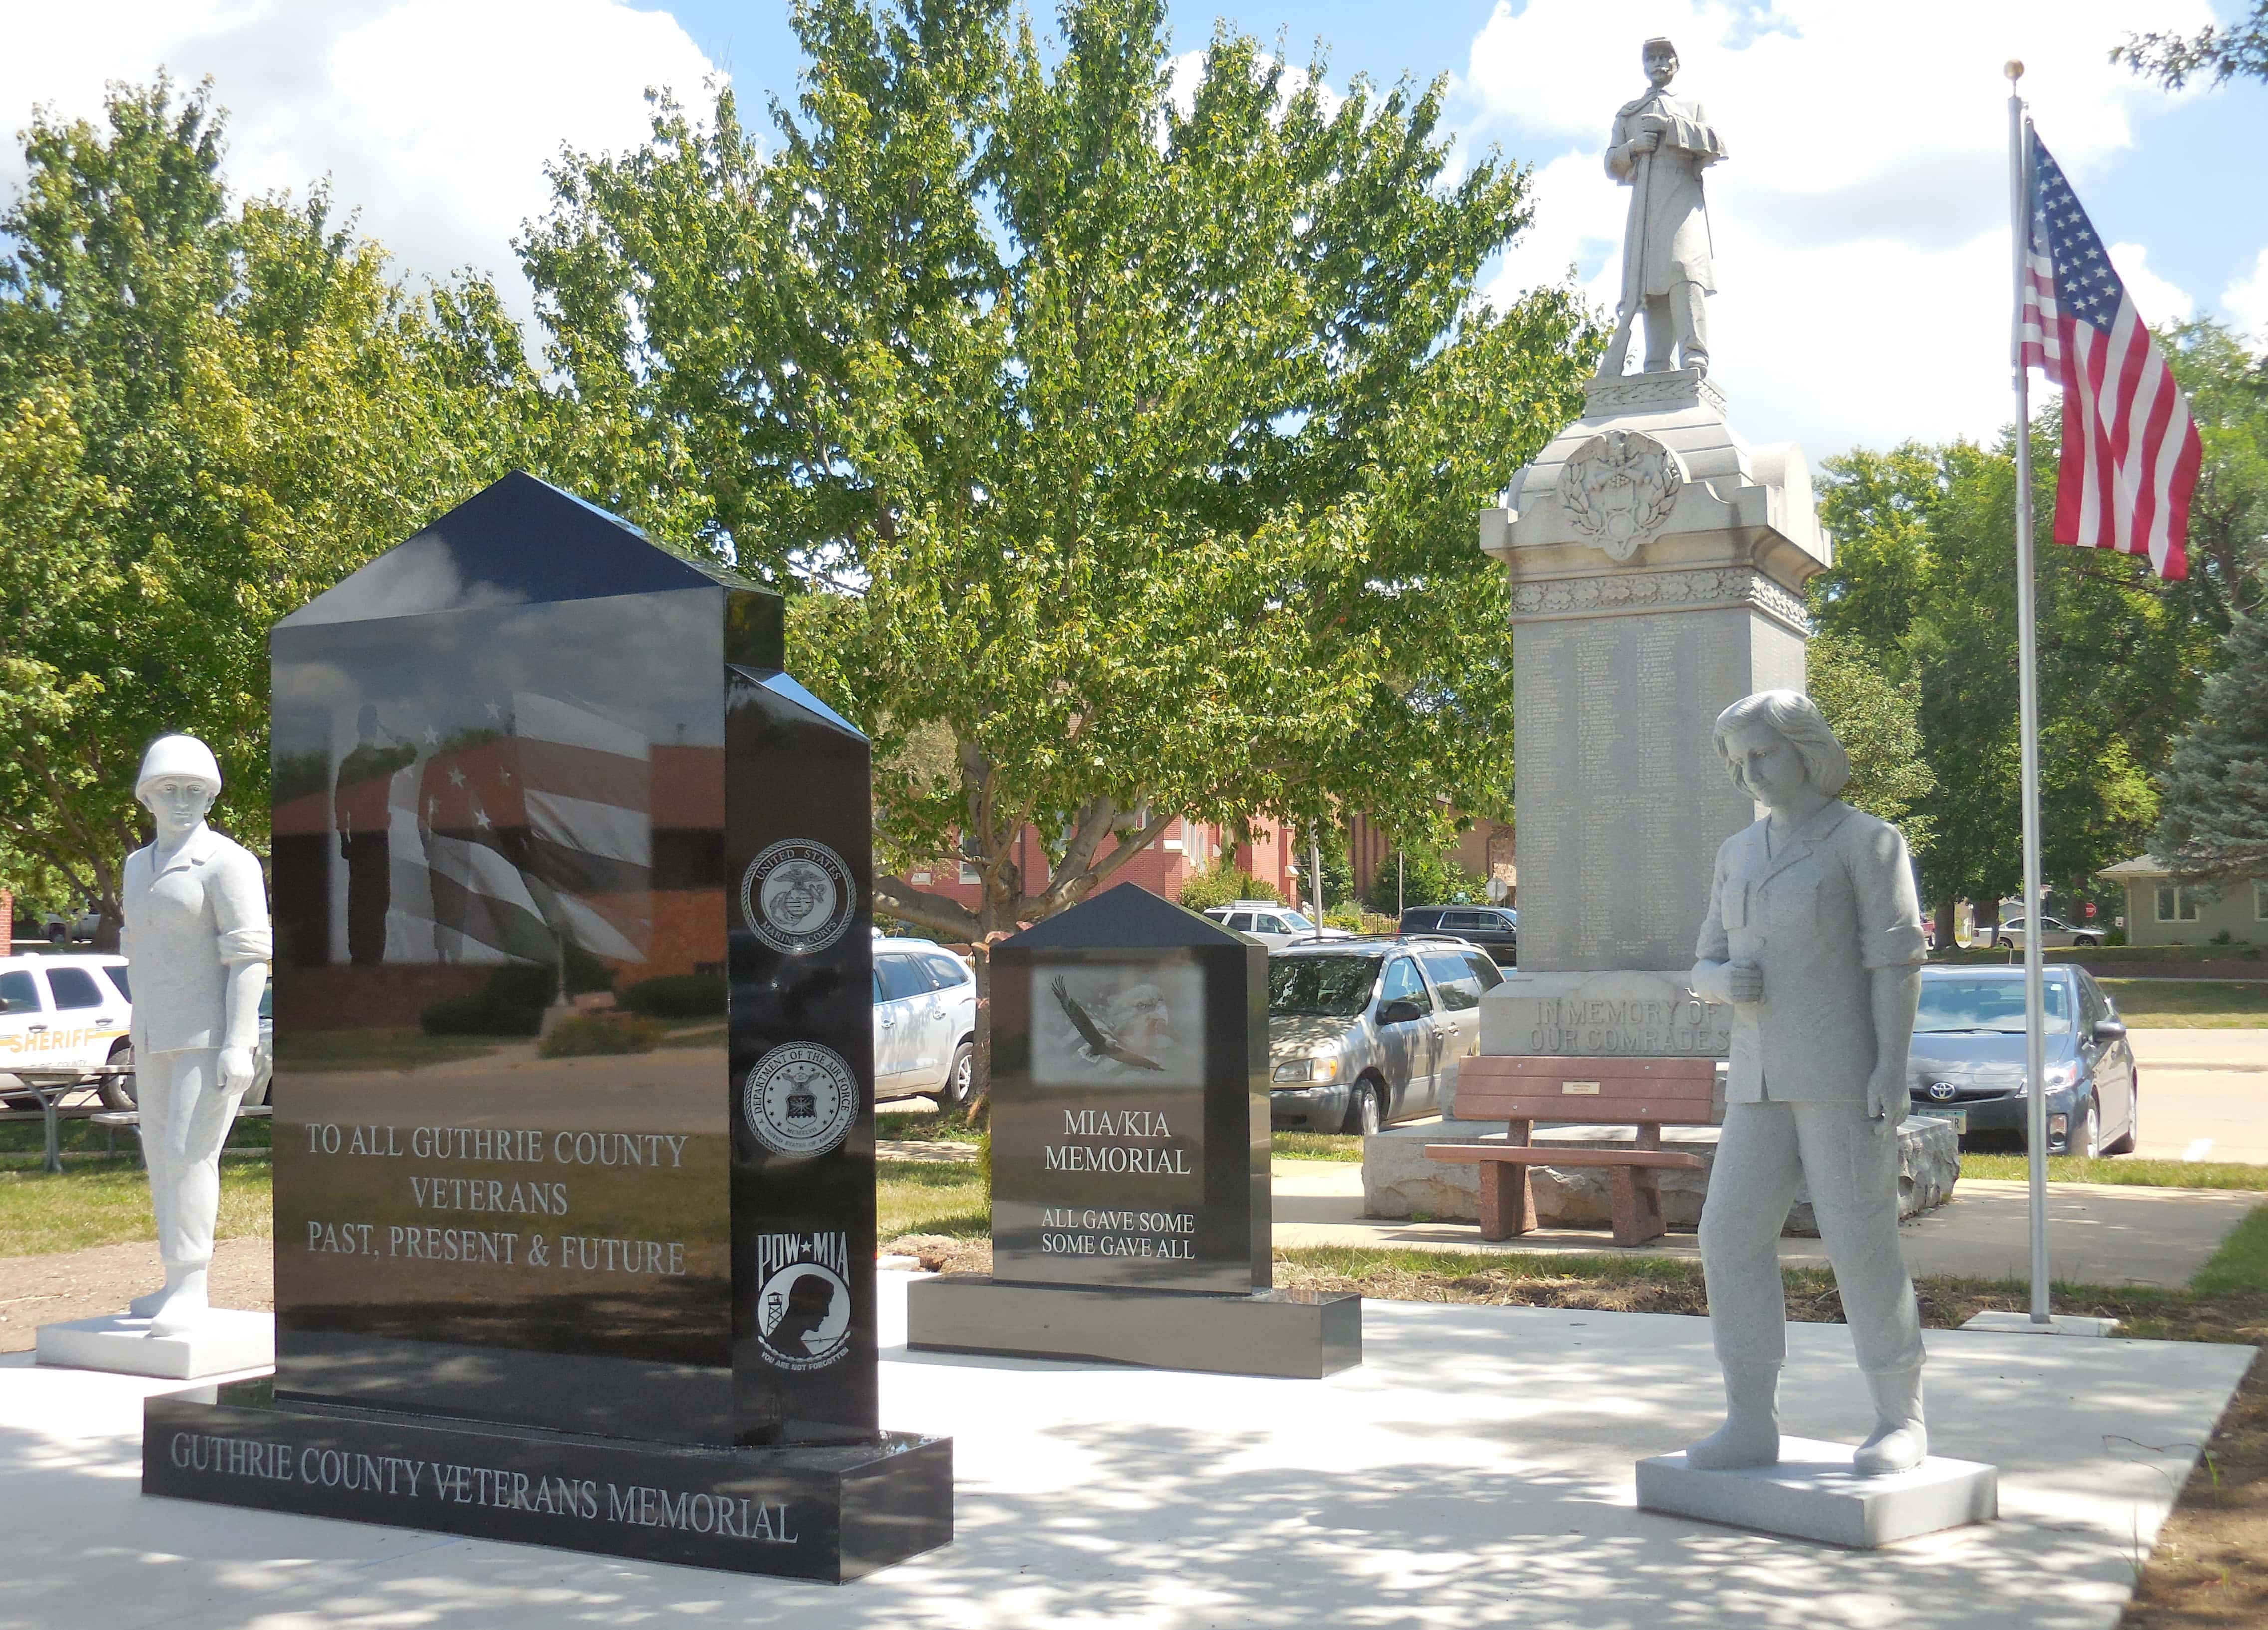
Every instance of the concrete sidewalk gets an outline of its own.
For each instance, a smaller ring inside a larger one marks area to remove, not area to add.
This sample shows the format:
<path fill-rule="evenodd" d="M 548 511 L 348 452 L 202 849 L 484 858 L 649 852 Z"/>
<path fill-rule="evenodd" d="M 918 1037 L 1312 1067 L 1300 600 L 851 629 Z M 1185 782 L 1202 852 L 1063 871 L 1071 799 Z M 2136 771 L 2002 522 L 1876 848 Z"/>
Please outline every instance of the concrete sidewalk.
<path fill-rule="evenodd" d="M 2264 1196 L 2257 1193 L 2054 1183 L 2050 1188 L 2049 1248 L 2055 1278 L 2065 1282 L 2180 1287 Z M 1355 1162 L 1274 1161 L 1274 1245 L 1280 1249 L 1316 1246 L 1444 1250 L 1484 1253 L 1622 1253 L 1604 1230 L 1548 1230 L 1493 1245 L 1481 1240 L 1474 1223 L 1364 1219 L 1361 1166 Z M 1913 1274 L 2022 1280 L 2029 1276 L 2029 1190 L 2023 1183 L 1963 1179 L 1948 1204 L 1902 1223 L 1899 1238 Z M 1829 1266 L 1823 1246 L 1818 1239 L 1782 1237 L 1779 1254 L 1786 1266 Z M 1697 1244 L 1690 1233 L 1674 1233 L 1640 1252 L 1648 1254 L 1697 1259 Z"/>
<path fill-rule="evenodd" d="M 1707 1430 L 1722 1405 L 1705 1319 L 1664 1316 L 1372 1302 L 1366 1304 L 1366 1364 L 1319 1383 L 905 1353 L 902 1274 L 883 1274 L 883 1420 L 955 1438 L 959 1538 L 949 1546 L 839 1590 L 139 1495 L 139 1399 L 167 1384 L 0 1362 L 0 1495 L 13 1538 L 0 1586 L 0 1625 L 223 1630 L 416 1625 L 422 1630 L 551 1630 L 582 1624 L 755 1625 L 784 1630 L 1482 1630 L 1483 1626 L 1605 1630 L 2113 1629 L 2160 1524 L 2252 1352 L 2241 1347 L 1930 1333 L 1930 1415 L 1940 1451 L 1999 1466 L 2001 1520 L 1860 1553 L 1636 1511 L 1632 1464 Z M 1859 1429 L 1862 1391 L 1843 1328 L 1794 1325 L 1782 1405 L 1789 1432 L 1848 1442 Z"/>

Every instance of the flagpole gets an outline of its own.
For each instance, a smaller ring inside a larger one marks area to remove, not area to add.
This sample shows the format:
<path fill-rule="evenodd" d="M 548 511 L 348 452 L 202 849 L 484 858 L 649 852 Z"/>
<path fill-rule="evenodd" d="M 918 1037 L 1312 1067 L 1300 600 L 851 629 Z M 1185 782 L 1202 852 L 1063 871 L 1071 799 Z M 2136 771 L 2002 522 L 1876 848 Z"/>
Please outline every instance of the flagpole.
<path fill-rule="evenodd" d="M 2035 1325 L 2051 1325 L 2046 1200 L 2047 1121 L 2044 1090 L 2044 1037 L 2036 575 L 2028 371 L 2023 361 L 2023 296 L 2027 275 L 2030 195 L 2027 121 L 2018 84 L 2025 69 L 2014 60 L 2005 69 L 2012 88 L 2009 100 L 2013 264 L 2011 358 L 2016 408 L 2016 502 L 2017 604 L 2020 639 L 2020 709 L 2026 1024 L 2027 1138 L 2029 1186 L 2030 1318 Z"/>

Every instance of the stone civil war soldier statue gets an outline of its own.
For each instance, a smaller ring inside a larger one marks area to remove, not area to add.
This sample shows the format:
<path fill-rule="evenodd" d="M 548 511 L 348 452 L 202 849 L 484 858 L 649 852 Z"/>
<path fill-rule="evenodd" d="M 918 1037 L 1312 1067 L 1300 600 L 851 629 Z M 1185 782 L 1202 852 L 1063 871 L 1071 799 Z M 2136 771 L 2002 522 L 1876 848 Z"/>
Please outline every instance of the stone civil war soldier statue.
<path fill-rule="evenodd" d="M 1711 236 L 1700 172 L 1726 156 L 1726 148 L 1697 103 L 1671 96 L 1667 89 L 1680 66 L 1675 48 L 1667 38 L 1645 41 L 1642 62 L 1652 88 L 1618 111 L 1604 161 L 1610 175 L 1633 189 L 1624 242 L 1623 289 L 1616 330 L 1600 370 L 1602 378 L 1623 374 L 1633 324 L 1642 315 L 1646 331 L 1645 371 L 1668 371 L 1674 343 L 1682 365 L 1705 371 L 1709 359 L 1703 297 L 1714 292 Z"/>
<path fill-rule="evenodd" d="M 129 1304 L 132 1315 L 151 1318 L 149 1336 L 177 1336 L 192 1330 L 208 1306 L 207 1280 L 218 1202 L 218 1156 L 240 1099 L 255 1074 L 259 1007 L 272 947 L 261 863 L 252 854 L 205 825 L 205 816 L 222 784 L 210 749 L 192 737 L 159 738 L 146 752 L 135 791 L 155 821 L 154 839 L 126 860 L 122 904 L 134 1002 L 132 1025 L 140 1134 L 150 1179 L 165 1284 Z"/>
<path fill-rule="evenodd" d="M 1720 846 L 1690 981 L 1697 995 L 1733 1006 L 1727 1112 L 1699 1229 L 1712 1327 L 1729 1404 L 1725 1427 L 1687 1450 L 1689 1465 L 1714 1470 L 1778 1462 L 1777 1387 L 1786 1353 L 1785 1302 L 1777 1244 L 1800 1179 L 1807 1181 L 1859 1359 L 1876 1405 L 1876 1428 L 1853 1457 L 1859 1474 L 1882 1474 L 1918 1465 L 1927 1453 L 1920 1384 L 1924 1354 L 1914 1293 L 1897 1238 L 1900 1155 L 1896 1127 L 1906 1113 L 1908 1056 L 1919 992 L 1924 940 L 1908 848 L 1896 828 L 1837 799 L 1851 772 L 1848 757 L 1809 697 L 1771 689 L 1737 701 L 1717 719 L 1713 740 L 1735 784 L 1771 811 Z"/>

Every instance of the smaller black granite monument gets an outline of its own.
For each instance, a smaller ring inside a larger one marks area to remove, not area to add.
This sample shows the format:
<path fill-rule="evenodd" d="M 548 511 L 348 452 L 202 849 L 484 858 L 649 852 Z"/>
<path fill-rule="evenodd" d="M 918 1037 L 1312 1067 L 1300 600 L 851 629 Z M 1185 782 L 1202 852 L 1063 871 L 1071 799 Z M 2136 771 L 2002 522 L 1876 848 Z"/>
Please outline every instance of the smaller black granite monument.
<path fill-rule="evenodd" d="M 1360 1362 L 1360 1298 L 1272 1289 L 1265 949 L 1133 885 L 1123 884 L 1001 943 L 992 955 L 992 1115 L 994 1274 L 916 1281 L 908 1305 L 911 1347 L 1116 1360 L 1160 1368 L 1314 1378 Z"/>

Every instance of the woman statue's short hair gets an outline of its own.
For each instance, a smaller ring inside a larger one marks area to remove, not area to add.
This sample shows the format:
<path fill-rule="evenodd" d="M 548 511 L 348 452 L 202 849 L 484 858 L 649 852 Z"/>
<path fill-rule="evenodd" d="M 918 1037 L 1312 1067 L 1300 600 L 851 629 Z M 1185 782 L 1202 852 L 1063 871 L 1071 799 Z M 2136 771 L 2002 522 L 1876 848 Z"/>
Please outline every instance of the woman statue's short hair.
<path fill-rule="evenodd" d="M 1804 761 L 1808 780 L 1819 790 L 1832 797 L 1839 795 L 1850 779 L 1852 769 L 1849 755 L 1810 697 L 1793 689 L 1771 689 L 1752 694 L 1728 707 L 1717 717 L 1712 742 L 1725 762 L 1728 775 L 1737 779 L 1737 772 L 1727 745 L 1731 732 L 1754 723 L 1766 724 L 1794 747 Z"/>

